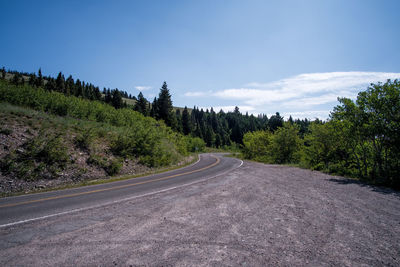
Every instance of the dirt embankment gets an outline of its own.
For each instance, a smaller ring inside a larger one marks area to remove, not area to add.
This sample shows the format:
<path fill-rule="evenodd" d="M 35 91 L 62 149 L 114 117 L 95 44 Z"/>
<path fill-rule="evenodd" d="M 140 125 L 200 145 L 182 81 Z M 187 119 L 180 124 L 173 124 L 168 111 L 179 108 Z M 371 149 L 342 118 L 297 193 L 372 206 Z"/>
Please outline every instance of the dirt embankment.
<path fill-rule="evenodd" d="M 97 265 L 152 266 L 305 266 L 400 266 L 400 194 L 394 191 L 368 186 L 338 177 L 296 168 L 246 162 L 243 166 L 228 174 L 200 183 L 149 196 L 76 213 L 8 228 L 0 229 L 1 240 L 0 261 L 3 265 Z"/>

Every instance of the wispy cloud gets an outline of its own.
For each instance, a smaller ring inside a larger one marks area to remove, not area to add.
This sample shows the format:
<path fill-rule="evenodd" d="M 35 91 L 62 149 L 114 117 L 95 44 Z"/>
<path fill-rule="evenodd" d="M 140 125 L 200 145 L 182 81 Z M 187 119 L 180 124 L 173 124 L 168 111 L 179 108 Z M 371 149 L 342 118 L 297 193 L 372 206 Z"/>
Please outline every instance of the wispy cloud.
<path fill-rule="evenodd" d="M 185 96 L 188 97 L 199 97 L 208 96 L 214 93 L 211 91 L 192 91 L 191 92 L 187 92 L 183 95 Z"/>
<path fill-rule="evenodd" d="M 198 92 L 186 92 L 184 95 L 184 96 L 189 97 L 201 97 L 206 95 L 204 94 L 206 93 L 202 92 L 196 91 Z"/>
<path fill-rule="evenodd" d="M 136 89 L 140 91 L 144 91 L 152 89 L 152 87 L 150 86 L 135 86 L 135 90 Z"/>
<path fill-rule="evenodd" d="M 279 111 L 299 117 L 308 116 L 312 117 L 317 116 L 322 119 L 328 118 L 329 112 L 337 104 L 337 97 L 341 97 L 356 98 L 358 92 L 365 90 L 370 83 L 384 82 L 388 79 L 400 79 L 400 73 L 368 72 L 331 72 L 327 73 L 314 73 L 302 74 L 273 82 L 265 83 L 252 82 L 247 84 L 242 87 L 219 90 L 216 90 L 212 95 L 224 101 L 232 100 L 237 101 L 237 106 L 246 106 L 248 111 L 270 114 Z"/>

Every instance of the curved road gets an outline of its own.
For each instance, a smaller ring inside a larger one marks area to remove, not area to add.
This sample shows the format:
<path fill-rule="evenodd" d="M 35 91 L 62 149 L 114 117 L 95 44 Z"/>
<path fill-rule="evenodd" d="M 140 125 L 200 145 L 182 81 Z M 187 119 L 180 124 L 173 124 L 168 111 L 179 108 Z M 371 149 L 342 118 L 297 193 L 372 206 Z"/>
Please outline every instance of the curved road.
<path fill-rule="evenodd" d="M 186 167 L 171 171 L 148 176 L 135 178 L 103 184 L 64 190 L 55 191 L 12 197 L 0 199 L 0 227 L 4 227 L 23 223 L 31 221 L 69 213 L 100 206 L 115 202 L 166 190 L 195 182 L 219 175 L 238 167 L 243 163 L 239 159 L 227 158 L 217 154 L 201 154 L 198 161 L 196 163 Z"/>
<path fill-rule="evenodd" d="M 1 199 L 0 216 L 3 224 L 10 224 L 0 228 L 0 266 L 6 266 L 331 266 L 400 266 L 400 192 L 385 188 L 371 186 L 352 180 L 299 168 L 250 162 L 224 157 L 206 153 L 197 164 L 167 173 L 104 185 L 5 199 Z M 15 224 L 14 222 L 36 217 L 46 218 Z"/>

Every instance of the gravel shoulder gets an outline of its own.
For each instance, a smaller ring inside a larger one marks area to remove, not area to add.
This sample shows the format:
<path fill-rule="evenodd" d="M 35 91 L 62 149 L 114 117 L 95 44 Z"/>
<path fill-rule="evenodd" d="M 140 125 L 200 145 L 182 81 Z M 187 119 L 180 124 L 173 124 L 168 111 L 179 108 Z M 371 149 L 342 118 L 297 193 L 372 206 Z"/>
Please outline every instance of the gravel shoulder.
<path fill-rule="evenodd" d="M 338 265 L 345 266 L 400 266 L 400 192 L 365 185 L 342 178 L 292 167 L 245 162 L 243 166 L 227 174 L 206 181 L 157 194 L 48 219 L 0 229 L 0 265 L 5 266 L 28 265 L 55 266 L 87 265 L 158 266 L 234 266 L 238 265 L 257 266 L 269 265 L 312 266 Z"/>

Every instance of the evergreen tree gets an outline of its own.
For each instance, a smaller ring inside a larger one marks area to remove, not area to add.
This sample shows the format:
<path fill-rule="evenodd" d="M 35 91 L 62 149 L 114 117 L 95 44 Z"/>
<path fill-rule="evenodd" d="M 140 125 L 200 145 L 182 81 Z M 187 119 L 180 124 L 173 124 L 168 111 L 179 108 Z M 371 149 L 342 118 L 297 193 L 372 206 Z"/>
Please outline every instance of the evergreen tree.
<path fill-rule="evenodd" d="M 173 109 L 171 97 L 169 90 L 166 83 L 165 80 L 160 90 L 159 97 L 157 101 L 157 109 L 156 118 L 164 120 L 165 123 L 169 126 L 173 126 L 175 117 L 173 113 Z"/>
<path fill-rule="evenodd" d="M 105 97 L 105 102 L 107 103 L 111 103 L 112 101 L 112 97 L 110 89 L 109 88 L 106 90 Z"/>
<path fill-rule="evenodd" d="M 80 80 L 78 78 L 75 83 L 74 91 L 74 95 L 77 96 L 77 97 L 82 96 L 82 84 Z"/>
<path fill-rule="evenodd" d="M 191 133 L 192 128 L 187 107 L 185 105 L 185 107 L 182 113 L 182 130 L 185 135 L 187 135 Z"/>
<path fill-rule="evenodd" d="M 54 79 L 55 78 L 49 78 L 47 81 L 46 85 L 44 86 L 46 90 L 50 91 L 54 91 L 56 88 L 56 83 Z"/>
<path fill-rule="evenodd" d="M 148 108 L 148 102 L 144 97 L 141 91 L 138 95 L 137 100 L 136 104 L 135 102 L 134 110 L 139 112 L 146 116 L 148 115 L 148 111 L 147 106 Z"/>
<path fill-rule="evenodd" d="M 30 77 L 28 83 L 30 86 L 34 86 L 36 82 L 36 76 L 33 72 L 31 75 L 30 73 Z"/>
<path fill-rule="evenodd" d="M 271 116 L 268 123 L 269 129 L 273 132 L 278 129 L 278 128 L 283 126 L 283 117 L 280 116 L 279 112 L 276 112 L 276 114 Z"/>
<path fill-rule="evenodd" d="M 39 68 L 38 72 L 38 76 L 36 80 L 36 86 L 38 87 L 42 87 L 43 85 L 43 78 L 41 70 L 41 68 Z"/>
<path fill-rule="evenodd" d="M 152 103 L 150 112 L 150 116 L 154 118 L 157 118 L 158 111 L 157 108 L 157 98 L 155 97 Z"/>
<path fill-rule="evenodd" d="M 65 93 L 65 79 L 61 72 L 60 71 L 56 79 L 56 89 L 58 92 Z"/>
<path fill-rule="evenodd" d="M 178 110 L 177 108 L 175 116 L 176 118 L 176 127 L 175 127 L 177 131 L 181 133 L 183 132 L 182 123 L 182 116 L 179 108 Z"/>
<path fill-rule="evenodd" d="M 123 107 L 124 105 L 120 91 L 117 89 L 116 89 L 112 91 L 112 106 L 116 108 L 117 109 L 119 109 Z"/>
<path fill-rule="evenodd" d="M 70 75 L 65 82 L 65 94 L 68 95 L 72 94 L 74 90 L 74 81 L 71 75 Z"/>

